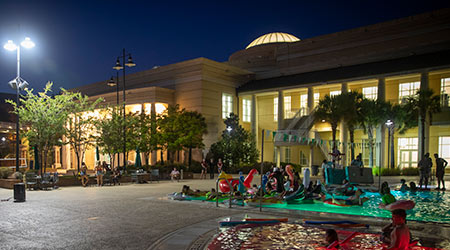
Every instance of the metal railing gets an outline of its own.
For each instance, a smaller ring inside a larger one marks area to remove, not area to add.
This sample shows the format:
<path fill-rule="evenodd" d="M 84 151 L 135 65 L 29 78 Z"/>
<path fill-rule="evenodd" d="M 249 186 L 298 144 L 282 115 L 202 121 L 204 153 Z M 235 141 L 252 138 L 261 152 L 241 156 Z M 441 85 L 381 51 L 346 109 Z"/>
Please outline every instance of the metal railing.
<path fill-rule="evenodd" d="M 229 179 L 223 178 L 218 178 L 216 181 L 216 194 L 217 192 L 216 201 L 216 207 L 220 206 L 219 205 L 219 191 L 218 187 L 219 183 L 221 180 L 225 180 L 226 181 L 228 185 L 230 190 L 229 193 L 230 200 L 229 201 L 229 208 L 233 207 L 232 206 L 232 196 L 233 188 L 228 180 Z M 232 180 L 234 180 L 233 178 Z"/>
<path fill-rule="evenodd" d="M 285 119 L 293 119 L 290 123 L 286 129 L 286 130 L 290 130 L 293 129 L 300 119 L 304 116 L 308 116 L 309 114 L 309 108 L 301 108 L 295 111 L 297 112 L 292 117 L 288 117 L 285 113 Z M 290 112 L 294 113 L 291 111 L 290 111 Z"/>

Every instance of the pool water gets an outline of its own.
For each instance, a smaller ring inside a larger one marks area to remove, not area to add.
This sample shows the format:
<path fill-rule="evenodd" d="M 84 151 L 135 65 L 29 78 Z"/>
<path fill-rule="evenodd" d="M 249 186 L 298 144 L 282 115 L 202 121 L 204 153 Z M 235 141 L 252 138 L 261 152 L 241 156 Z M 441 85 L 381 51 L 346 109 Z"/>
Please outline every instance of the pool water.
<path fill-rule="evenodd" d="M 306 226 L 298 224 L 279 223 L 274 225 L 244 225 L 231 228 L 222 228 L 209 245 L 207 250 L 230 249 L 252 249 L 256 250 L 275 249 L 298 249 L 325 250 L 328 244 L 325 241 L 325 230 L 315 227 Z M 379 235 L 373 234 L 358 234 L 345 244 L 346 249 L 367 249 L 380 250 L 384 247 L 379 239 Z M 353 233 L 348 231 L 337 230 L 339 237 L 341 242 Z M 412 250 L 423 250 L 430 248 L 418 247 L 413 247 Z"/>
<path fill-rule="evenodd" d="M 408 192 L 393 191 L 391 192 L 397 200 L 413 200 L 416 204 L 414 209 L 407 211 L 408 216 L 408 220 L 431 222 L 450 223 L 450 194 L 442 192 L 436 192 L 432 191 L 428 192 L 424 191 L 414 193 Z M 264 204 L 263 207 L 277 208 L 299 210 L 321 212 L 355 215 L 390 218 L 392 214 L 388 211 L 377 207 L 381 201 L 380 195 L 376 193 L 367 192 L 362 196 L 371 198 L 361 206 L 341 207 L 327 206 L 320 202 L 311 204 L 289 204 L 285 203 L 281 204 Z"/>

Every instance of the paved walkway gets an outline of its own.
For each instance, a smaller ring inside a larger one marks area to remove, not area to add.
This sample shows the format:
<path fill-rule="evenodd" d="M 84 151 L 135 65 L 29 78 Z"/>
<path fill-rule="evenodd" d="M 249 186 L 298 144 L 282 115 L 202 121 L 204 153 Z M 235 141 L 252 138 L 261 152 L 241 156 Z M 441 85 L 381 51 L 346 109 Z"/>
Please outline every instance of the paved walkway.
<path fill-rule="evenodd" d="M 243 213 L 258 213 L 257 209 L 230 209 L 222 207 L 216 208 L 212 203 L 170 201 L 166 198 L 168 193 L 180 191 L 183 185 L 189 185 L 194 189 L 208 190 L 216 185 L 214 180 L 186 180 L 178 182 L 163 181 L 159 183 L 143 184 L 132 184 L 119 186 L 91 187 L 86 188 L 78 187 L 67 187 L 49 191 L 26 191 L 27 201 L 23 203 L 5 202 L 0 202 L 0 249 L 156 249 L 174 249 L 173 246 L 179 249 L 189 246 L 192 240 L 213 228 L 220 218 L 232 216 L 243 216 Z M 301 218 L 312 215 L 283 211 L 278 216 L 287 216 Z M 0 189 L 0 198 L 4 199 L 12 196 L 13 190 Z M 436 231 L 441 229 L 433 225 L 427 227 Z M 172 236 L 185 235 L 190 232 L 189 237 L 181 238 Z M 384 224 L 386 220 L 380 219 L 378 224 Z M 260 180 L 257 176 L 254 181 Z M 317 216 L 323 218 L 323 214 Z M 422 228 L 421 224 L 418 229 Z"/>

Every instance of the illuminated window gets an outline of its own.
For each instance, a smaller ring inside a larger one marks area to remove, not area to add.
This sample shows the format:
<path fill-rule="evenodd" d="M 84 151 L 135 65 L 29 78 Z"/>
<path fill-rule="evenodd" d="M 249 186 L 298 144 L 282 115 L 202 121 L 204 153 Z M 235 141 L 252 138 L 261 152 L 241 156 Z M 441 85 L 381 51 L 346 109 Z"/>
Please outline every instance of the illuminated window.
<path fill-rule="evenodd" d="M 420 82 L 411 82 L 407 83 L 403 83 L 399 84 L 399 100 L 401 101 L 406 98 L 408 97 L 416 94 L 420 87 Z"/>
<path fill-rule="evenodd" d="M 306 94 L 302 94 L 300 97 L 300 102 L 301 116 L 304 116 L 308 114 L 308 95 Z"/>
<path fill-rule="evenodd" d="M 136 104 L 132 105 L 126 105 L 126 112 L 129 113 L 138 113 L 138 114 L 140 113 L 142 109 L 142 105 L 140 104 Z"/>
<path fill-rule="evenodd" d="M 362 89 L 363 96 L 368 99 L 376 100 L 377 98 L 377 87 L 366 87 Z"/>
<path fill-rule="evenodd" d="M 229 117 L 230 113 L 232 113 L 233 107 L 233 96 L 229 94 L 223 93 L 222 96 L 222 118 L 225 119 Z"/>
<path fill-rule="evenodd" d="M 292 114 L 291 107 L 291 96 L 285 96 L 284 99 L 284 104 L 285 118 L 290 119 L 288 118 L 292 118 L 295 114 Z"/>
<path fill-rule="evenodd" d="M 444 159 L 448 162 L 450 163 L 450 136 L 445 136 L 447 137 L 439 137 L 439 157 Z"/>
<path fill-rule="evenodd" d="M 418 162 L 418 138 L 414 138 L 410 137 L 412 138 L 398 138 L 398 159 L 399 167 L 402 168 L 412 167 L 416 167 Z"/>
<path fill-rule="evenodd" d="M 285 162 L 287 163 L 291 163 L 291 151 L 290 147 L 286 147 L 285 150 Z"/>
<path fill-rule="evenodd" d="M 315 107 L 319 104 L 320 98 L 320 93 L 314 93 L 314 107 Z"/>
<path fill-rule="evenodd" d="M 445 107 L 449 107 L 450 105 L 449 97 L 450 95 L 450 78 L 442 78 L 441 81 L 441 105 Z"/>
<path fill-rule="evenodd" d="M 330 91 L 330 96 L 334 96 L 339 95 L 341 94 L 341 90 L 337 90 L 335 91 Z"/>
<path fill-rule="evenodd" d="M 278 121 L 278 97 L 275 97 L 274 100 L 274 113 L 273 111 L 274 115 L 274 121 Z"/>
<path fill-rule="evenodd" d="M 251 104 L 252 106 L 251 100 L 247 99 L 243 99 L 243 122 L 251 122 Z"/>
<path fill-rule="evenodd" d="M 145 103 L 144 106 L 144 113 L 149 115 L 150 113 L 151 115 L 151 104 L 149 103 Z"/>
<path fill-rule="evenodd" d="M 299 160 L 300 158 L 299 162 L 301 166 L 307 166 L 308 164 L 308 160 L 306 155 L 301 151 L 300 152 L 300 156 Z"/>

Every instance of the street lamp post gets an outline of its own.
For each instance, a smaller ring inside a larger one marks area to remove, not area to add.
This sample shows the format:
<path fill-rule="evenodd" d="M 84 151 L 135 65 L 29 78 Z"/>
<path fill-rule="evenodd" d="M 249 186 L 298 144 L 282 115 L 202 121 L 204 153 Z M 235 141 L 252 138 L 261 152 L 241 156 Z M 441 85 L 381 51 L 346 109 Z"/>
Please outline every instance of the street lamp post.
<path fill-rule="evenodd" d="M 124 171 L 126 168 L 126 132 L 125 113 L 125 109 L 126 95 L 125 90 L 126 92 L 126 83 L 125 79 L 126 77 L 125 70 L 125 66 L 129 67 L 133 67 L 137 65 L 133 62 L 133 61 L 130 53 L 127 54 L 125 49 L 123 49 L 122 54 L 123 55 L 118 56 L 115 66 L 112 68 L 118 71 L 123 70 L 123 119 L 124 117 L 123 134 L 124 141 L 123 148 L 123 157 Z M 128 55 L 128 59 L 126 63 L 125 60 Z M 122 64 L 120 63 L 120 59 L 122 59 Z"/>
<path fill-rule="evenodd" d="M 226 129 L 230 137 L 229 140 L 230 138 L 230 142 L 228 146 L 229 146 L 229 151 L 230 151 L 229 153 L 231 154 L 231 134 L 232 128 L 231 126 L 227 126 L 227 128 Z M 231 160 L 232 156 L 230 156 L 230 158 L 228 160 L 228 171 L 230 168 Z"/>
<path fill-rule="evenodd" d="M 118 107 L 119 103 L 119 72 L 117 71 L 116 81 L 115 82 L 113 77 L 111 77 L 111 79 L 107 82 L 108 86 L 112 86 L 110 87 L 116 86 L 116 104 Z"/>
<path fill-rule="evenodd" d="M 16 45 L 12 40 L 8 40 L 8 42 L 4 45 L 4 49 L 11 51 L 17 50 L 17 74 L 16 78 L 12 80 L 8 83 L 12 88 L 16 90 L 16 105 L 18 109 L 20 105 L 20 90 L 24 89 L 29 85 L 24 79 L 20 77 L 20 50 L 21 46 L 28 49 L 34 47 L 35 45 L 28 36 L 25 40 L 20 43 L 20 45 Z M 17 113 L 16 130 L 16 171 L 19 171 L 20 166 L 19 162 L 20 158 L 19 156 L 20 152 L 19 143 L 20 145 L 19 113 Z"/>
<path fill-rule="evenodd" d="M 388 130 L 388 157 L 387 155 L 388 169 L 389 167 L 390 158 L 394 159 L 393 158 L 393 155 L 390 155 L 391 147 L 391 132 L 394 126 L 394 122 L 391 120 L 387 120 L 385 123 L 386 126 Z M 379 169 L 379 190 L 381 187 L 381 165 L 383 164 L 380 164 Z"/>

